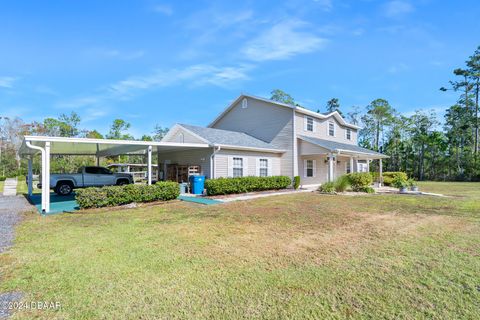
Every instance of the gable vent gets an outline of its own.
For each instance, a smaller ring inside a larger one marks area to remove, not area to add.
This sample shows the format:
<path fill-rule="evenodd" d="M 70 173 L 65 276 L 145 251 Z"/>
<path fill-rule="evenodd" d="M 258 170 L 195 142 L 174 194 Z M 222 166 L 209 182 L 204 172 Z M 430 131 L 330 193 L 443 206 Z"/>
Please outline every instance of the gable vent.
<path fill-rule="evenodd" d="M 248 102 L 246 98 L 245 97 L 242 101 L 242 108 L 245 109 L 248 107 Z"/>

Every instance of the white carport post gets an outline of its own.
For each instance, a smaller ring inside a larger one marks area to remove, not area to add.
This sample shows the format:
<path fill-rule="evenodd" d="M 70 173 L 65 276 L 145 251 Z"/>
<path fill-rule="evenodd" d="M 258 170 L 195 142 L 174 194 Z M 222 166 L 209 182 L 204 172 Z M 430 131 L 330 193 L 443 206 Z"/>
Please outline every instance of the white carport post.
<path fill-rule="evenodd" d="M 32 157 L 34 157 L 30 155 L 28 158 L 28 177 L 27 175 L 28 183 L 28 196 L 31 197 L 33 192 L 33 161 Z"/>
<path fill-rule="evenodd" d="M 148 153 L 147 168 L 148 185 L 151 185 L 152 183 L 152 146 L 148 146 L 147 153 Z"/>
<path fill-rule="evenodd" d="M 350 173 L 351 173 L 355 172 L 354 167 L 354 160 L 352 156 L 351 155 L 349 160 L 350 162 Z"/>
<path fill-rule="evenodd" d="M 42 187 L 42 196 L 45 192 L 45 213 L 49 213 L 50 211 L 50 150 L 51 144 L 48 140 L 46 143 L 45 141 L 45 160 L 44 169 L 45 183 Z"/>

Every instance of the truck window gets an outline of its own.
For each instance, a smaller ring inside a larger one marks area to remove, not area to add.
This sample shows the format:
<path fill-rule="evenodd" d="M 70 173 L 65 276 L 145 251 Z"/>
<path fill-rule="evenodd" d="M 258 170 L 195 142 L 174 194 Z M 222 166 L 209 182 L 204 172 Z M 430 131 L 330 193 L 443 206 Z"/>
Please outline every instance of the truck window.
<path fill-rule="evenodd" d="M 105 168 L 98 168 L 99 170 L 99 174 L 112 174 L 112 173 L 109 169 Z"/>
<path fill-rule="evenodd" d="M 99 168 L 95 167 L 85 167 L 85 173 L 90 174 L 99 174 L 100 172 L 99 173 Z"/>

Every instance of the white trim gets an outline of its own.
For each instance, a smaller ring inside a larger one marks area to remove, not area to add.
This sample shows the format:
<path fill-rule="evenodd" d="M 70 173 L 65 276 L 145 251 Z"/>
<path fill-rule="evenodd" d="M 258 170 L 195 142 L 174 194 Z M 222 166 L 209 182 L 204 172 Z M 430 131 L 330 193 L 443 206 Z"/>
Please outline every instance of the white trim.
<path fill-rule="evenodd" d="M 314 178 L 316 177 L 316 160 L 312 159 L 304 159 L 304 178 Z M 312 176 L 310 177 L 308 175 L 308 161 L 312 161 Z"/>
<path fill-rule="evenodd" d="M 242 109 L 244 109 L 248 108 L 248 102 L 247 98 L 243 98 L 241 103 L 242 107 Z"/>
<path fill-rule="evenodd" d="M 238 156 L 234 155 L 228 157 L 228 167 L 227 169 L 228 173 L 228 177 L 234 177 L 233 173 L 234 165 L 234 158 L 242 159 L 242 177 L 244 177 L 248 175 L 248 161 L 247 157 L 243 156 Z"/>
<path fill-rule="evenodd" d="M 267 176 L 272 176 L 272 158 L 266 157 L 257 157 L 256 160 L 256 176 L 260 177 L 261 162 L 261 160 L 266 160 L 267 162 L 267 168 L 266 166 L 267 172 Z"/>
<path fill-rule="evenodd" d="M 336 124 L 334 120 L 328 120 L 327 123 L 327 137 L 336 137 Z M 333 124 L 333 136 L 331 135 L 330 134 L 330 124 Z"/>
<path fill-rule="evenodd" d="M 224 149 L 243 150 L 261 151 L 271 153 L 282 153 L 286 152 L 285 150 L 273 149 L 263 148 L 251 147 L 237 146 L 233 145 L 217 144 L 212 145 L 214 146 L 218 146 L 223 148 Z"/>
<path fill-rule="evenodd" d="M 351 128 L 346 128 L 344 129 L 345 135 L 345 139 L 349 141 L 352 141 L 352 132 Z M 348 130 L 350 133 L 350 139 L 348 139 Z"/>
<path fill-rule="evenodd" d="M 304 131 L 309 132 L 315 133 L 315 118 L 311 116 L 305 115 L 304 116 Z M 308 120 L 311 119 L 312 121 L 312 131 L 308 130 Z"/>

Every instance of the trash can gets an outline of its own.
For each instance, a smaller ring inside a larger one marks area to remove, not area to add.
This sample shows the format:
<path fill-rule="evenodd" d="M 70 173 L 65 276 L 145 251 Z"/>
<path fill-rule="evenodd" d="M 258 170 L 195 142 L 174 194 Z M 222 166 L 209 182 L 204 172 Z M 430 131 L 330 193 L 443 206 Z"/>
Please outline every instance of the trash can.
<path fill-rule="evenodd" d="M 195 175 L 193 175 L 189 177 L 189 180 L 192 194 L 203 194 L 205 178 L 205 176 Z"/>
<path fill-rule="evenodd" d="M 179 185 L 180 189 L 180 193 L 182 194 L 186 194 L 188 191 L 188 183 L 180 183 Z"/>

